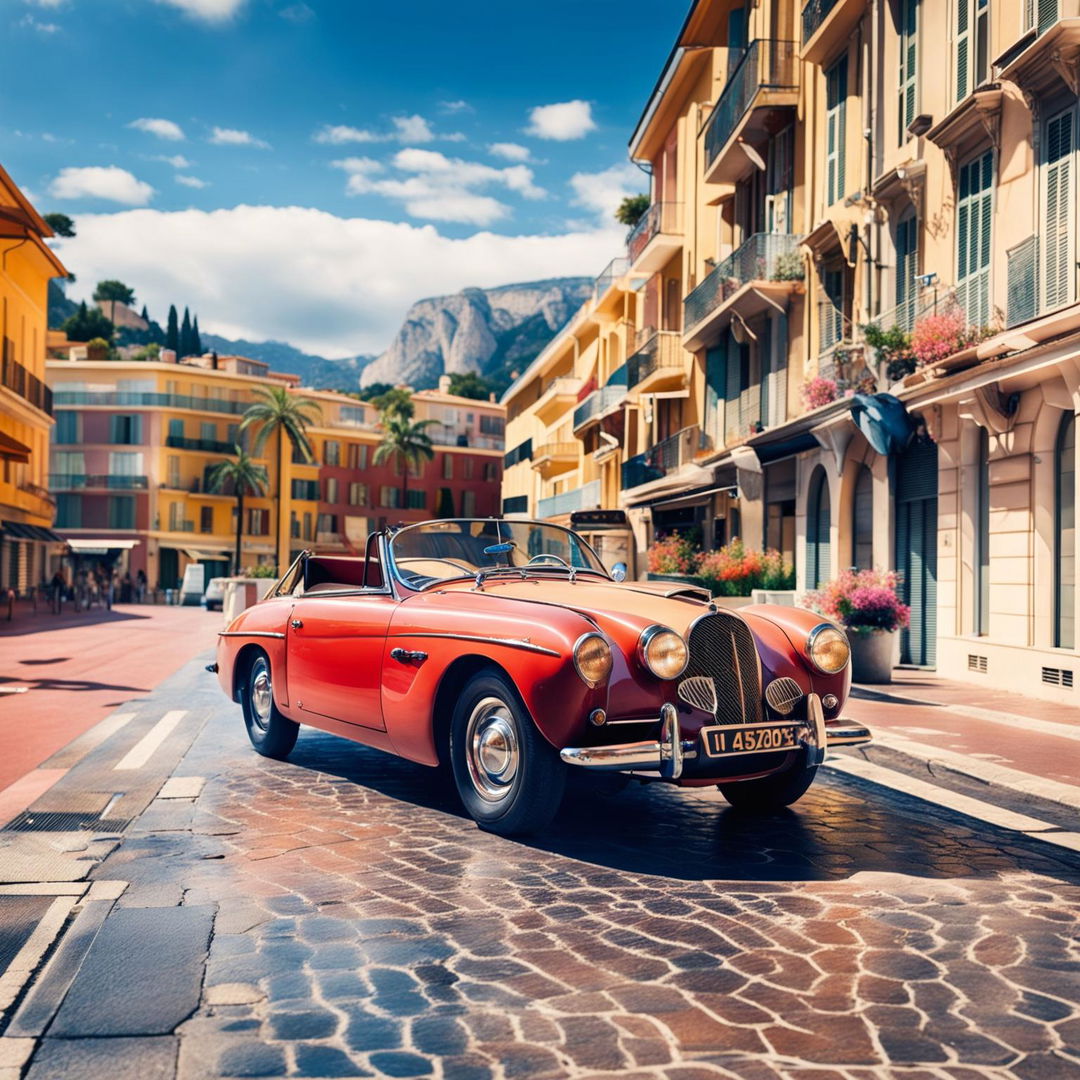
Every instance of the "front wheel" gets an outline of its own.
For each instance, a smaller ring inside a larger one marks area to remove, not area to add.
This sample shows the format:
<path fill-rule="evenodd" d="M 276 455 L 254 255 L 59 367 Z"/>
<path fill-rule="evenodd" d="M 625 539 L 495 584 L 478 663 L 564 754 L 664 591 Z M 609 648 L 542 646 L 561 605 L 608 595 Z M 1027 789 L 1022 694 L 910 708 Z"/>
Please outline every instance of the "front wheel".
<path fill-rule="evenodd" d="M 260 653 L 252 662 L 247 674 L 242 694 L 242 706 L 245 725 L 253 747 L 261 755 L 277 759 L 285 759 L 293 748 L 298 737 L 299 725 L 285 717 L 278 709 L 274 701 L 270 662 L 266 654 Z"/>
<path fill-rule="evenodd" d="M 757 779 L 717 785 L 720 792 L 733 807 L 755 812 L 764 812 L 780 809 L 796 802 L 809 788 L 815 777 L 817 766 L 803 767 L 801 762 L 788 770 Z"/>
<path fill-rule="evenodd" d="M 450 756 L 455 783 L 465 808 L 482 829 L 506 836 L 535 832 L 550 823 L 561 803 L 566 780 L 565 765 L 536 729 L 509 680 L 499 672 L 485 670 L 472 678 L 457 701 L 451 725 Z"/>

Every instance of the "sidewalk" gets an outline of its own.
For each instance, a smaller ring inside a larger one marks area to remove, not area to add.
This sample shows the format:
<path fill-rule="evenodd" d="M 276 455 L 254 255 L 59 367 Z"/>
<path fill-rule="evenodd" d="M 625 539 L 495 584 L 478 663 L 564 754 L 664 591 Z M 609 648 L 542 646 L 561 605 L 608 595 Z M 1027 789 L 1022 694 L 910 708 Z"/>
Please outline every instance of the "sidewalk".
<path fill-rule="evenodd" d="M 951 778 L 1030 806 L 1080 816 L 1080 709 L 939 678 L 923 671 L 896 670 L 893 683 L 885 686 L 856 685 L 843 713 L 869 726 L 876 739 L 862 754 L 868 760 L 908 771 L 928 773 L 936 779 Z"/>

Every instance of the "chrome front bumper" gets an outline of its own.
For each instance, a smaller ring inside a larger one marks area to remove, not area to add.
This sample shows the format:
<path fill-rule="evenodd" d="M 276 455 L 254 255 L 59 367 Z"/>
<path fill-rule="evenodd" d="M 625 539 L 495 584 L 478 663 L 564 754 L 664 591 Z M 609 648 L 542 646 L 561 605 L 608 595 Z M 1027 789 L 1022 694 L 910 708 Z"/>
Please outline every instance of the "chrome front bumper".
<path fill-rule="evenodd" d="M 599 771 L 641 772 L 671 780 L 678 779 L 682 774 L 684 762 L 699 758 L 698 740 L 682 739 L 676 708 L 668 702 L 661 707 L 659 739 L 638 742 L 589 747 L 570 747 L 562 749 L 559 756 L 566 763 Z M 822 762 L 828 749 L 864 745 L 873 740 L 869 730 L 855 721 L 843 720 L 826 726 L 820 699 L 815 693 L 807 697 L 807 717 L 801 721 L 797 738 L 800 745 L 808 751 L 808 764 L 816 765 Z M 741 754 L 736 753 L 714 759 L 718 762 Z M 750 725 L 756 727 L 771 727 L 785 722 L 770 724 Z M 754 750 L 740 753 L 758 754 L 766 751 Z"/>

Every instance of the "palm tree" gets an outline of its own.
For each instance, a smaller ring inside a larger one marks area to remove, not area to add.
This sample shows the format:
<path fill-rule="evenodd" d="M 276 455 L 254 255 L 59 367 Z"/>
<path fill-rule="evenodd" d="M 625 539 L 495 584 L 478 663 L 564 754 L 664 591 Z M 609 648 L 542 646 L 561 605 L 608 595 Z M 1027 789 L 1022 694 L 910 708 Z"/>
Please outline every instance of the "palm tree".
<path fill-rule="evenodd" d="M 309 426 L 321 416 L 317 402 L 291 394 L 284 386 L 258 387 L 254 391 L 257 399 L 247 410 L 240 425 L 240 431 L 256 428 L 253 450 L 257 457 L 272 436 L 277 435 L 277 500 L 279 517 L 276 538 L 278 567 L 281 571 L 288 563 L 281 550 L 282 522 L 288 520 L 286 514 L 289 504 L 284 491 L 284 452 L 286 441 L 294 454 L 299 453 L 305 462 L 312 462 L 314 457 L 310 441 L 306 433 Z"/>
<path fill-rule="evenodd" d="M 213 467 L 208 477 L 209 491 L 221 492 L 231 487 L 237 498 L 236 542 L 233 571 L 234 575 L 240 573 L 243 524 L 244 498 L 246 494 L 265 495 L 269 483 L 265 468 L 256 464 L 253 459 L 241 445 L 235 445 L 235 458 L 223 460 Z"/>
<path fill-rule="evenodd" d="M 432 441 L 425 429 L 437 421 L 431 420 L 413 422 L 410 417 L 399 412 L 387 410 L 380 417 L 383 428 L 383 437 L 374 454 L 373 463 L 378 465 L 390 460 L 403 465 L 402 508 L 407 510 L 408 481 L 409 470 L 426 460 L 432 460 L 434 456 Z"/>

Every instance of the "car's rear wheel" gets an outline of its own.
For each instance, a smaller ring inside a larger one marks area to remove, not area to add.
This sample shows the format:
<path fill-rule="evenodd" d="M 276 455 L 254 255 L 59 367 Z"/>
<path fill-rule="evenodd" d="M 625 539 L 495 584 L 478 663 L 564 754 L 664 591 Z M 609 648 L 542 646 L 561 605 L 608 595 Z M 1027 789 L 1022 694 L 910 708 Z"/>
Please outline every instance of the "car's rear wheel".
<path fill-rule="evenodd" d="M 551 822 L 562 800 L 566 780 L 565 767 L 554 750 L 537 731 L 511 682 L 499 672 L 491 670 L 478 673 L 466 686 L 455 707 L 450 734 L 450 757 L 455 783 L 466 810 L 482 828 L 506 836 L 536 832 Z"/>
<path fill-rule="evenodd" d="M 718 785 L 720 792 L 733 807 L 754 812 L 765 812 L 780 809 L 796 802 L 809 788 L 815 777 L 817 766 L 805 767 L 800 756 L 800 762 L 788 770 L 757 779 Z"/>
<path fill-rule="evenodd" d="M 257 752 L 264 756 L 279 759 L 286 758 L 295 745 L 299 731 L 299 725 L 285 717 L 278 709 L 274 701 L 271 665 L 266 654 L 260 652 L 249 666 L 242 693 L 242 706 L 245 725 L 250 741 Z"/>

